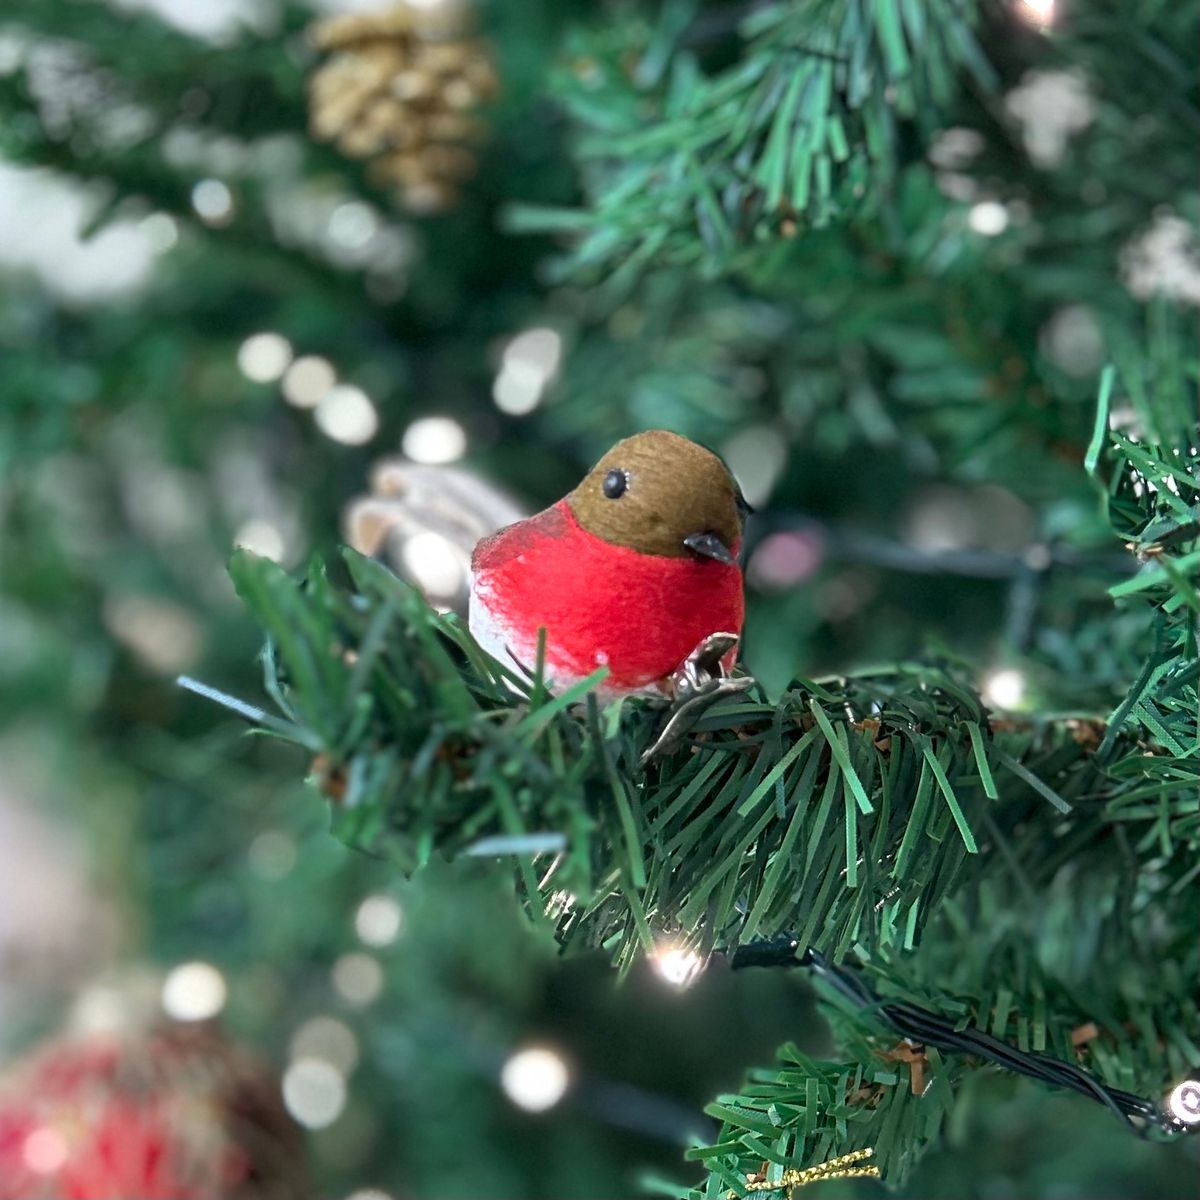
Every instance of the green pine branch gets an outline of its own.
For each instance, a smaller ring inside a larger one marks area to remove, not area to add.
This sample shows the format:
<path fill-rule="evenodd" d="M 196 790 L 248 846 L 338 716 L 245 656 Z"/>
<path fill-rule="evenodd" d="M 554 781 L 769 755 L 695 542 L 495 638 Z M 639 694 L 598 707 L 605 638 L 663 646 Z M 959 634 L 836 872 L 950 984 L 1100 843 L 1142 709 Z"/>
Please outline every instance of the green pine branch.
<path fill-rule="evenodd" d="M 537 917 L 553 909 L 562 943 L 605 947 L 624 968 L 671 934 L 705 952 L 784 932 L 835 956 L 913 946 L 927 918 L 955 888 L 968 856 L 1002 865 L 984 818 L 992 809 L 1014 828 L 1047 814 L 1079 830 L 1102 826 L 1131 790 L 1144 797 L 1144 741 L 1117 735 L 1111 762 L 1097 758 L 1095 727 L 1075 722 L 993 722 L 968 686 L 938 666 L 902 666 L 852 680 L 798 682 L 774 705 L 759 694 L 724 701 L 705 713 L 682 748 L 641 770 L 639 761 L 662 727 L 662 708 L 636 701 L 601 710 L 578 688 L 554 698 L 481 655 L 455 616 L 435 614 L 415 592 L 380 565 L 346 551 L 350 587 L 339 587 L 318 567 L 300 587 L 277 566 L 241 553 L 232 564 L 237 589 L 271 636 L 267 685 L 289 724 L 275 727 L 317 756 L 340 836 L 415 870 L 434 853 L 495 853 L 505 847 L 545 846 L 543 856 L 521 861 L 524 902 Z M 1175 811 L 1166 778 L 1155 793 L 1172 830 L 1188 813 Z"/>
<path fill-rule="evenodd" d="M 1195 938 L 1180 938 L 1168 945 L 1094 963 L 1085 998 L 1030 959 L 1026 940 L 1009 930 L 997 938 L 973 923 L 929 957 L 921 952 L 903 964 L 886 959 L 870 969 L 881 997 L 931 1007 L 963 1028 L 978 1028 L 1019 1048 L 1082 1064 L 1110 1085 L 1154 1098 L 1162 1094 L 1164 1081 L 1186 1077 L 1200 1047 L 1200 1009 L 1195 990 L 1200 964 Z M 752 1173 L 775 1180 L 793 1166 L 819 1163 L 856 1149 L 869 1148 L 885 1182 L 900 1186 L 930 1146 L 939 1140 L 963 1096 L 1004 1074 L 992 1064 L 903 1041 L 869 1012 L 850 1009 L 834 995 L 821 995 L 841 1058 L 821 1061 L 784 1045 L 776 1067 L 752 1071 L 742 1090 L 721 1096 L 705 1110 L 722 1123 L 714 1143 L 688 1152 L 708 1173 L 703 1185 L 676 1194 L 706 1200 L 747 1195 L 746 1177 Z M 990 914 L 1004 925 L 1004 913 L 998 902 Z"/>
<path fill-rule="evenodd" d="M 893 183 L 904 157 L 902 127 L 930 130 L 964 73 L 986 88 L 993 74 L 974 38 L 975 0 L 788 0 L 761 7 L 744 21 L 741 53 L 731 65 L 707 75 L 694 55 L 675 50 L 686 31 L 677 6 L 668 6 L 660 30 L 626 27 L 579 39 L 560 81 L 560 99 L 582 130 L 576 149 L 588 202 L 581 210 L 518 207 L 509 217 L 515 229 L 573 233 L 580 241 L 571 259 L 573 267 L 617 265 L 621 276 L 634 276 L 650 262 L 723 264 L 749 243 L 802 225 L 819 228 L 842 216 L 872 207 Z"/>
<path fill-rule="evenodd" d="M 1131 999 L 1120 958 L 1158 963 L 1138 913 L 1182 903 L 1200 844 L 1200 771 L 1196 650 L 1200 453 L 1186 416 L 1187 378 L 1170 355 L 1135 375 L 1105 378 L 1086 466 L 1096 480 L 1115 531 L 1145 562 L 1138 574 L 1110 589 L 1118 602 L 1141 606 L 1156 634 L 1142 674 L 1109 718 L 996 718 L 961 677 L 939 664 L 903 664 L 848 679 L 798 680 L 774 703 L 759 690 L 721 701 L 704 714 L 679 748 L 640 767 L 665 718 L 662 707 L 640 699 L 600 708 L 589 692 L 603 673 L 558 696 L 482 655 L 456 616 L 439 614 L 381 565 L 347 551 L 335 572 L 315 565 L 300 583 L 270 562 L 239 553 L 231 568 L 239 593 L 268 633 L 266 685 L 282 716 L 262 717 L 262 730 L 305 747 L 344 841 L 388 856 L 407 874 L 440 854 L 511 859 L 525 909 L 566 947 L 603 947 L 622 969 L 667 943 L 706 954 L 783 933 L 832 957 L 866 962 L 894 987 L 1031 1047 L 1069 1056 L 1073 1028 L 1097 1019 L 1118 1048 L 1095 1050 L 1096 1065 L 1113 1081 L 1160 1079 L 1197 1040 L 1194 954 L 1164 973 L 1179 985 Z M 791 1056 L 782 1073 L 759 1074 L 747 1095 L 718 1107 L 727 1131 L 702 1157 L 711 1174 L 708 1193 L 734 1186 L 753 1160 L 801 1165 L 871 1142 L 897 1182 L 940 1128 L 964 1064 L 932 1065 L 933 1089 L 917 1097 L 889 1083 L 875 1058 L 880 1036 L 851 1018 L 856 1059 L 833 1066 Z M 1046 912 L 1071 912 L 1096 949 L 1097 961 L 1071 975 L 1069 943 L 1058 940 Z M 1115 398 L 1145 396 L 1154 432 L 1113 419 Z M 1045 899 L 1083 865 L 1104 894 L 1080 886 L 1048 910 Z M 1133 1022 L 1144 1045 L 1166 1039 L 1166 1054 L 1135 1052 L 1121 1022 Z M 963 949 L 991 944 L 983 930 L 1013 936 L 982 958 Z M 1164 1004 L 1183 1014 L 1174 1024 L 1161 1015 Z"/>

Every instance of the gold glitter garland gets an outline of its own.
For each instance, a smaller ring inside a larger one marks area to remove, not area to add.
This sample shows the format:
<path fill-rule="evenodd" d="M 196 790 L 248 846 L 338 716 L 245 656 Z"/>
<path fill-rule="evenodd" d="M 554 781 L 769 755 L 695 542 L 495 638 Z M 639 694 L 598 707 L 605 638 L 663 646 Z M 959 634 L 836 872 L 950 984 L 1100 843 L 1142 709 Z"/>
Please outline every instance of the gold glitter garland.
<path fill-rule="evenodd" d="M 746 1192 L 750 1193 L 783 1191 L 790 1195 L 795 1190 L 814 1183 L 837 1179 L 860 1178 L 880 1178 L 880 1172 L 878 1166 L 857 1166 L 872 1157 L 874 1152 L 871 1148 L 863 1148 L 808 1168 L 787 1170 L 777 1181 L 771 1181 L 759 1175 L 748 1174 L 746 1180 Z M 731 1190 L 727 1193 L 727 1200 L 739 1200 L 739 1192 Z"/>

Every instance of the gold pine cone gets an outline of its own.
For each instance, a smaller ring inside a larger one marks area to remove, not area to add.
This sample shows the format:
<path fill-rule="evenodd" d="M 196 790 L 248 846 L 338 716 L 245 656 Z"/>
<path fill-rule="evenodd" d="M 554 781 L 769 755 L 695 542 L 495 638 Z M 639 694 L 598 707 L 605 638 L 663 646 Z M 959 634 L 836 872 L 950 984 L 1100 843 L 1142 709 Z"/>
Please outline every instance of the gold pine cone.
<path fill-rule="evenodd" d="M 333 142 L 345 156 L 369 162 L 375 179 L 394 189 L 401 204 L 414 212 L 442 211 L 455 201 L 459 185 L 475 172 L 476 148 L 486 134 L 486 123 L 473 112 L 496 95 L 498 81 L 487 44 L 470 34 L 464 15 L 453 3 L 429 10 L 402 4 L 377 13 L 343 15 L 320 21 L 311 30 L 311 42 L 326 57 L 310 78 L 309 91 L 311 132 L 317 140 Z"/>

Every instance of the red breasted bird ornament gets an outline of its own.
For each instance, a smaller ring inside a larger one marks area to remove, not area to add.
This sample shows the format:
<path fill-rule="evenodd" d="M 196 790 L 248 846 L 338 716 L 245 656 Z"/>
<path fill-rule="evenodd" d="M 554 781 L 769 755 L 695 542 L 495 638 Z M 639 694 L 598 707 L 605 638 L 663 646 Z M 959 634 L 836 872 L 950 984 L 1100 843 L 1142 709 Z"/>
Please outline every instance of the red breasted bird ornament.
<path fill-rule="evenodd" d="M 715 454 L 677 434 L 657 429 L 625 439 L 611 449 L 572 492 L 549 508 L 481 540 L 473 554 L 469 628 L 480 645 L 501 662 L 531 672 L 536 661 L 540 628 L 546 629 L 546 677 L 560 690 L 606 665 L 610 673 L 599 691 L 603 699 L 631 693 L 670 694 L 673 677 L 714 633 L 740 635 L 744 611 L 743 580 L 738 558 L 747 506 L 729 469 Z M 728 651 L 722 667 L 730 669 L 737 649 Z"/>

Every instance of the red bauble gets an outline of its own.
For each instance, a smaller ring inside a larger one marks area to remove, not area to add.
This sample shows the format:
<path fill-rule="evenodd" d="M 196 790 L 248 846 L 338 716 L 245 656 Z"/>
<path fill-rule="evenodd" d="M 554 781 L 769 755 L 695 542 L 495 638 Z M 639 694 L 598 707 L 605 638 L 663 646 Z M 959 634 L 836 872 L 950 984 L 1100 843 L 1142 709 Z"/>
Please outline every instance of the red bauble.
<path fill-rule="evenodd" d="M 300 1200 L 308 1194 L 302 1182 L 300 1133 L 282 1107 L 275 1082 L 261 1065 L 207 1027 L 174 1026 L 139 1035 L 97 1035 L 51 1041 L 8 1071 L 0 1082 L 0 1200 Z"/>

